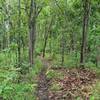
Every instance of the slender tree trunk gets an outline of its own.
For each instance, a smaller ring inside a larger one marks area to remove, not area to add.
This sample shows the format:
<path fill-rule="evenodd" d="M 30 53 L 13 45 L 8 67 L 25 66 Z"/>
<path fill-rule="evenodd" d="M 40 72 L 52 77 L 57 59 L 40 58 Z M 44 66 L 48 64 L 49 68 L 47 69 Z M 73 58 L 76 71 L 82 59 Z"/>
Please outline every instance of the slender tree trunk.
<path fill-rule="evenodd" d="M 34 58 L 33 60 L 34 55 L 34 51 L 36 36 L 36 31 L 35 33 L 36 27 L 36 19 L 41 11 L 42 10 L 42 6 L 40 9 L 38 9 L 36 4 L 36 0 L 31 0 L 30 7 L 29 20 L 29 58 L 30 66 L 32 67 L 34 63 Z M 28 11 L 25 12 L 28 13 Z M 27 10 L 27 9 L 26 8 L 26 10 Z"/>
<path fill-rule="evenodd" d="M 43 57 L 45 57 L 46 45 L 47 45 L 48 35 L 47 26 L 46 28 L 47 24 L 47 20 L 45 24 L 45 29 L 44 40 L 43 53 Z"/>
<path fill-rule="evenodd" d="M 45 39 L 43 51 L 43 57 L 45 57 L 46 46 L 47 44 L 48 36 L 46 34 Z"/>
<path fill-rule="evenodd" d="M 32 24 L 30 28 L 29 26 L 29 33 L 30 31 L 29 36 L 29 57 L 30 65 L 32 66 L 34 63 L 33 55 L 34 51 L 35 39 L 35 26 L 33 25 Z"/>
<path fill-rule="evenodd" d="M 81 65 L 79 65 L 83 68 L 84 68 L 85 58 L 85 54 L 86 46 L 87 38 L 88 24 L 89 20 L 90 6 L 90 0 L 84 0 L 84 13 L 83 26 L 82 40 L 81 48 L 80 59 L 80 61 Z"/>
<path fill-rule="evenodd" d="M 48 29 L 45 24 L 45 38 L 43 50 L 43 57 L 45 57 L 46 46 L 47 44 L 48 36 L 50 35 L 52 23 L 53 23 L 53 18 L 52 16 Z"/>
<path fill-rule="evenodd" d="M 74 51 L 74 33 L 72 31 L 71 36 L 71 51 Z"/>
<path fill-rule="evenodd" d="M 50 41 L 49 45 L 50 49 L 50 55 L 52 52 L 52 29 L 50 32 Z"/>
<path fill-rule="evenodd" d="M 18 65 L 20 68 L 21 60 L 21 45 L 20 40 L 21 42 L 21 36 L 20 32 L 21 22 L 20 18 L 21 14 L 21 4 L 20 0 L 18 0 L 18 4 L 19 14 L 18 27 L 19 32 L 18 37 L 18 43 L 17 41 L 18 47 Z"/>
<path fill-rule="evenodd" d="M 35 31 L 36 23 L 36 4 L 34 0 L 31 0 L 30 9 L 29 22 L 29 55 L 30 67 L 31 65 L 31 68 L 34 63 L 33 55 L 34 53 L 35 40 L 36 36 L 34 35 L 36 35 Z"/>
<path fill-rule="evenodd" d="M 61 39 L 62 44 L 61 42 L 62 49 L 61 53 L 62 57 L 61 55 L 62 58 L 61 61 L 62 59 L 61 63 L 62 67 L 64 64 L 64 60 L 65 48 L 65 44 L 64 33 L 62 35 L 62 41 Z"/>
<path fill-rule="evenodd" d="M 6 47 L 6 41 L 5 32 L 3 36 L 3 40 L 2 43 L 3 41 L 2 45 L 2 49 L 5 49 Z"/>

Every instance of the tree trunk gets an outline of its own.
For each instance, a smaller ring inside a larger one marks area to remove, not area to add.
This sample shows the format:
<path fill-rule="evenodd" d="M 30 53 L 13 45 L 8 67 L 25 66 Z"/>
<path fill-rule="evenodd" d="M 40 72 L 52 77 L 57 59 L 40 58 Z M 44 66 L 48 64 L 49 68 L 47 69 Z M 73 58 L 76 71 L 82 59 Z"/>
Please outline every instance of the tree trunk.
<path fill-rule="evenodd" d="M 18 0 L 18 4 L 19 14 L 18 27 L 19 32 L 18 35 L 18 43 L 17 41 L 18 47 L 18 67 L 20 67 L 21 61 L 21 42 L 20 44 L 21 39 L 20 30 L 21 22 L 20 18 L 21 14 L 21 10 L 20 7 L 21 9 L 21 4 L 20 0 Z"/>
<path fill-rule="evenodd" d="M 34 51 L 35 39 L 35 25 L 31 25 L 31 27 L 29 27 L 29 33 L 30 31 L 29 36 L 29 57 L 30 65 L 31 67 L 34 63 L 33 56 Z M 34 22 L 34 24 L 35 24 L 35 23 Z"/>
<path fill-rule="evenodd" d="M 83 23 L 83 27 L 82 40 L 81 48 L 80 59 L 80 65 L 83 69 L 84 68 L 85 58 L 85 54 L 86 46 L 87 38 L 88 24 L 89 20 L 90 6 L 90 0 L 84 0 L 84 14 Z"/>
<path fill-rule="evenodd" d="M 71 36 L 71 43 L 70 44 L 71 48 L 71 52 L 75 51 L 74 50 L 74 33 L 72 31 Z"/>
<path fill-rule="evenodd" d="M 53 22 L 53 18 L 52 16 L 48 29 L 45 24 L 45 38 L 43 50 L 43 57 L 45 57 L 46 46 L 47 44 L 48 36 L 52 34 L 50 33 L 51 31 L 51 27 Z M 46 24 L 47 24 L 47 23 L 46 22 Z"/>
<path fill-rule="evenodd" d="M 36 5 L 34 0 L 31 0 L 30 9 L 29 22 L 29 57 L 30 67 L 31 65 L 31 68 L 34 63 L 33 55 L 34 51 L 35 41 L 35 36 L 36 38 L 35 33 L 36 19 Z"/>
<path fill-rule="evenodd" d="M 61 63 L 62 67 L 64 64 L 64 60 L 65 48 L 65 43 L 64 32 L 62 35 L 61 45 L 62 49 L 61 53 L 62 57 L 61 55 L 62 58 L 61 59 Z"/>
<path fill-rule="evenodd" d="M 45 27 L 45 31 L 44 38 L 44 42 L 43 53 L 43 57 L 45 57 L 45 52 L 47 43 L 48 37 L 48 33 L 46 25 L 47 27 L 47 22 L 46 20 Z"/>
<path fill-rule="evenodd" d="M 48 35 L 46 35 L 45 38 L 44 46 L 43 51 L 43 57 L 45 57 L 46 45 L 47 45 Z"/>

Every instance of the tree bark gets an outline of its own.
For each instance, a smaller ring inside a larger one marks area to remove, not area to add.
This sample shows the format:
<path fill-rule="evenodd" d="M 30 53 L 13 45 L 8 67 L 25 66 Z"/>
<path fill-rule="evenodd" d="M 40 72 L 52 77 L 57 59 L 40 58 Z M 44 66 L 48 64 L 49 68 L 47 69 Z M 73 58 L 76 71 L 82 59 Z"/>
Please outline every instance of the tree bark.
<path fill-rule="evenodd" d="M 34 51 L 35 39 L 35 33 L 36 19 L 36 4 L 34 0 L 31 0 L 30 9 L 29 22 L 29 55 L 30 67 L 31 65 L 31 68 L 34 63 L 33 55 Z"/>
<path fill-rule="evenodd" d="M 51 30 L 51 27 L 53 22 L 53 18 L 52 16 L 48 29 L 45 24 L 45 37 L 43 50 L 43 57 L 45 57 L 46 46 L 47 44 L 48 37 L 51 33 L 50 34 Z M 46 22 L 46 24 L 47 24 L 47 23 Z"/>
<path fill-rule="evenodd" d="M 64 63 L 64 59 L 65 49 L 65 44 L 64 33 L 62 35 L 62 41 L 61 39 L 62 44 L 61 42 L 62 49 L 61 56 L 62 54 L 61 58 L 62 56 L 61 60 L 61 64 L 63 67 Z"/>
<path fill-rule="evenodd" d="M 45 33 L 45 38 L 43 50 L 43 57 L 45 57 L 46 46 L 47 44 L 48 37 L 48 33 Z M 46 30 L 45 29 L 45 31 L 46 31 Z"/>
<path fill-rule="evenodd" d="M 37 0 L 31 0 L 30 6 L 29 19 L 29 58 L 30 66 L 32 67 L 34 63 L 34 58 L 33 60 L 34 56 L 34 51 L 36 36 L 36 31 L 35 33 L 36 27 L 36 20 L 38 16 L 42 10 L 42 6 L 41 8 L 37 8 L 36 1 Z M 27 11 L 27 13 L 28 13 L 28 12 Z"/>
<path fill-rule="evenodd" d="M 88 25 L 89 20 L 90 8 L 90 0 L 84 0 L 84 12 L 83 25 L 82 39 L 81 49 L 80 58 L 80 67 L 84 68 L 85 59 L 85 55 L 86 45 L 87 39 Z"/>
<path fill-rule="evenodd" d="M 19 16 L 18 25 L 18 31 L 19 29 L 18 38 L 18 42 L 17 40 L 18 48 L 18 67 L 20 67 L 21 61 L 21 45 L 20 40 L 21 42 L 21 36 L 20 32 L 21 22 L 20 18 L 21 14 L 21 2 L 22 1 L 18 0 L 18 5 L 19 13 L 18 18 Z"/>
<path fill-rule="evenodd" d="M 71 42 L 70 43 L 71 49 L 70 49 L 72 53 L 74 50 L 74 44 L 75 46 L 74 41 L 74 33 L 72 31 L 71 36 Z"/>

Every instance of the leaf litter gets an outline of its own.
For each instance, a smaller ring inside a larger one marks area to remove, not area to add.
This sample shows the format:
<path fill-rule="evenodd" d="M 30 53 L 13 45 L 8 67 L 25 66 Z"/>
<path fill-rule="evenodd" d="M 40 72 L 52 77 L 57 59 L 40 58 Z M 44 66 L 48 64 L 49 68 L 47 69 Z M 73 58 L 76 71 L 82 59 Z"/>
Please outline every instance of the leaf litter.
<path fill-rule="evenodd" d="M 53 78 L 49 80 L 49 99 L 52 100 L 77 100 L 78 97 L 79 99 L 80 100 L 89 100 L 89 99 L 92 94 L 92 91 L 91 93 L 94 84 L 96 83 L 96 76 L 95 72 L 94 72 L 89 69 L 81 69 L 75 68 L 69 69 L 61 68 L 59 69 L 53 69 L 55 72 L 60 73 L 62 72 L 63 77 L 62 79 L 57 77 L 58 78 Z M 54 90 L 50 88 L 51 86 L 52 88 L 53 84 L 59 84 L 59 89 L 57 90 L 54 89 Z"/>

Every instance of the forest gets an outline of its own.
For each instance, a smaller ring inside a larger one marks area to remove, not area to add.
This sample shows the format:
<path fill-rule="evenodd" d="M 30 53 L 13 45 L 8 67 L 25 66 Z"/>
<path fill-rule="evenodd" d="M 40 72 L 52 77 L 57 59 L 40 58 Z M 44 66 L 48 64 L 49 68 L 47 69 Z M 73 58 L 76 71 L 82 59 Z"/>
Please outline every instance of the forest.
<path fill-rule="evenodd" d="M 100 100 L 100 0 L 0 0 L 0 100 Z"/>

